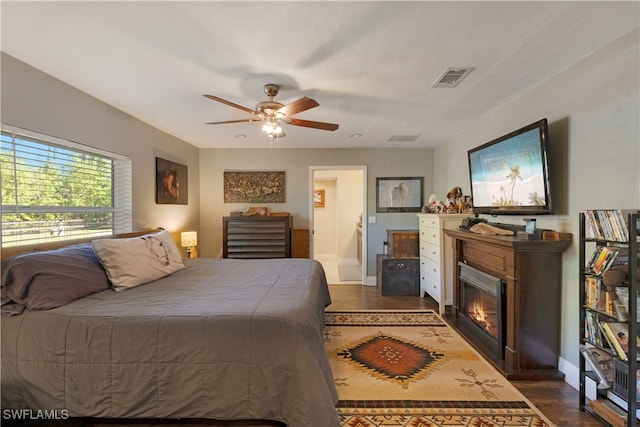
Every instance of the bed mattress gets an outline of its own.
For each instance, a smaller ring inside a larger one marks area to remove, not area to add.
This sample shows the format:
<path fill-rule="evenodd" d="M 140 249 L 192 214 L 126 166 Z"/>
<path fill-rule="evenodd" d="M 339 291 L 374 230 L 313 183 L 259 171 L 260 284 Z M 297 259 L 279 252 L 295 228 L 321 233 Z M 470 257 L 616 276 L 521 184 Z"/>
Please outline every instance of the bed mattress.
<path fill-rule="evenodd" d="M 185 261 L 187 268 L 162 279 L 122 292 L 103 291 L 51 310 L 26 310 L 22 315 L 2 317 L 2 408 L 67 411 L 71 417 L 129 418 L 203 418 L 224 420 L 257 419 L 282 421 L 289 427 L 339 425 L 335 409 L 337 394 L 323 344 L 324 308 L 331 302 L 324 272 L 317 261 L 302 259 L 242 260 L 225 259 L 195 259 Z"/>

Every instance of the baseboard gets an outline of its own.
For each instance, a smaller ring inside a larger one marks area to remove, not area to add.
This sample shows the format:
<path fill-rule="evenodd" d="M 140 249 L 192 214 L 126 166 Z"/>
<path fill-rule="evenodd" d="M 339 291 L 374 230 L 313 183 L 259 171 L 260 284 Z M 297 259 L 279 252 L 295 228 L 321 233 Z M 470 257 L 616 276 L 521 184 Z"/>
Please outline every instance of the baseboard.
<path fill-rule="evenodd" d="M 564 381 L 573 387 L 574 389 L 579 390 L 579 368 L 561 357 L 560 356 L 558 365 L 558 369 L 566 375 Z"/>
<path fill-rule="evenodd" d="M 375 276 L 367 276 L 366 279 L 366 283 L 363 285 L 368 286 L 376 286 L 377 284 L 377 277 Z"/>

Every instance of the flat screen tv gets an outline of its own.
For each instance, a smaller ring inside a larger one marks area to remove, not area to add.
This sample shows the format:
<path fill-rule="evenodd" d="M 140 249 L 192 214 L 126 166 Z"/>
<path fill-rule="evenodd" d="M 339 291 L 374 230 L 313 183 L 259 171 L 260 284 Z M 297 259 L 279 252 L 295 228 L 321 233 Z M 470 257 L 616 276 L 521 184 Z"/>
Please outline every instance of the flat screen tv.
<path fill-rule="evenodd" d="M 474 213 L 481 214 L 501 215 L 505 214 L 522 215 L 552 214 L 552 206 L 548 165 L 548 132 L 547 119 L 542 119 L 468 151 L 469 172 Z"/>

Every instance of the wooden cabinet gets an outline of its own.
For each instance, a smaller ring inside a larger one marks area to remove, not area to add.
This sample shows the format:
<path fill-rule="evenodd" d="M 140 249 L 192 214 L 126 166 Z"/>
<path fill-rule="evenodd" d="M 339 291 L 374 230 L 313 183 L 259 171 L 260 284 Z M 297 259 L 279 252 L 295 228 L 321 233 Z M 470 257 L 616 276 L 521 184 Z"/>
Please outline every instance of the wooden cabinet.
<path fill-rule="evenodd" d="M 291 229 L 291 258 L 309 258 L 309 229 Z"/>
<path fill-rule="evenodd" d="M 237 216 L 223 217 L 223 258 L 286 258 L 291 257 L 291 216 Z"/>
<path fill-rule="evenodd" d="M 421 293 L 428 293 L 439 305 L 439 314 L 444 314 L 446 305 L 451 306 L 453 301 L 453 252 L 450 238 L 443 231 L 447 229 L 457 229 L 464 219 L 470 215 L 464 214 L 418 214 L 419 220 L 419 244 L 420 266 L 420 287 Z"/>
<path fill-rule="evenodd" d="M 570 244 L 570 240 L 521 240 L 511 236 L 483 235 L 461 230 L 448 230 L 444 232 L 452 238 L 456 266 L 461 262 L 498 278 L 504 282 L 504 355 L 503 360 L 492 354 L 470 335 L 464 334 L 495 368 L 509 379 L 537 380 L 544 379 L 561 379 L 565 376 L 557 368 L 559 355 L 562 264 L 562 253 Z M 454 281 L 453 309 L 450 318 L 452 325 L 457 326 L 460 308 L 459 269 L 454 268 Z"/>

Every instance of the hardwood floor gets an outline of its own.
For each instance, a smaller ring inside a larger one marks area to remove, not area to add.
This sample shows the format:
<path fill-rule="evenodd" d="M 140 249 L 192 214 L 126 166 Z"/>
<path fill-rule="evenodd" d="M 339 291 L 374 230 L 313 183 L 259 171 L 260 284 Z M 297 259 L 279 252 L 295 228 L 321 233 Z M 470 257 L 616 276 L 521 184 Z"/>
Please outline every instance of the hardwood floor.
<path fill-rule="evenodd" d="M 578 391 L 563 381 L 512 381 L 513 385 L 517 388 L 548 417 L 550 421 L 559 426 L 575 426 L 598 427 L 604 425 L 588 413 L 582 412 L 578 409 Z M 438 309 L 435 301 L 428 297 L 423 298 L 415 296 L 379 296 L 375 287 L 358 285 L 329 285 L 332 300 L 332 304 L 327 309 L 332 310 L 385 309 Z"/>

